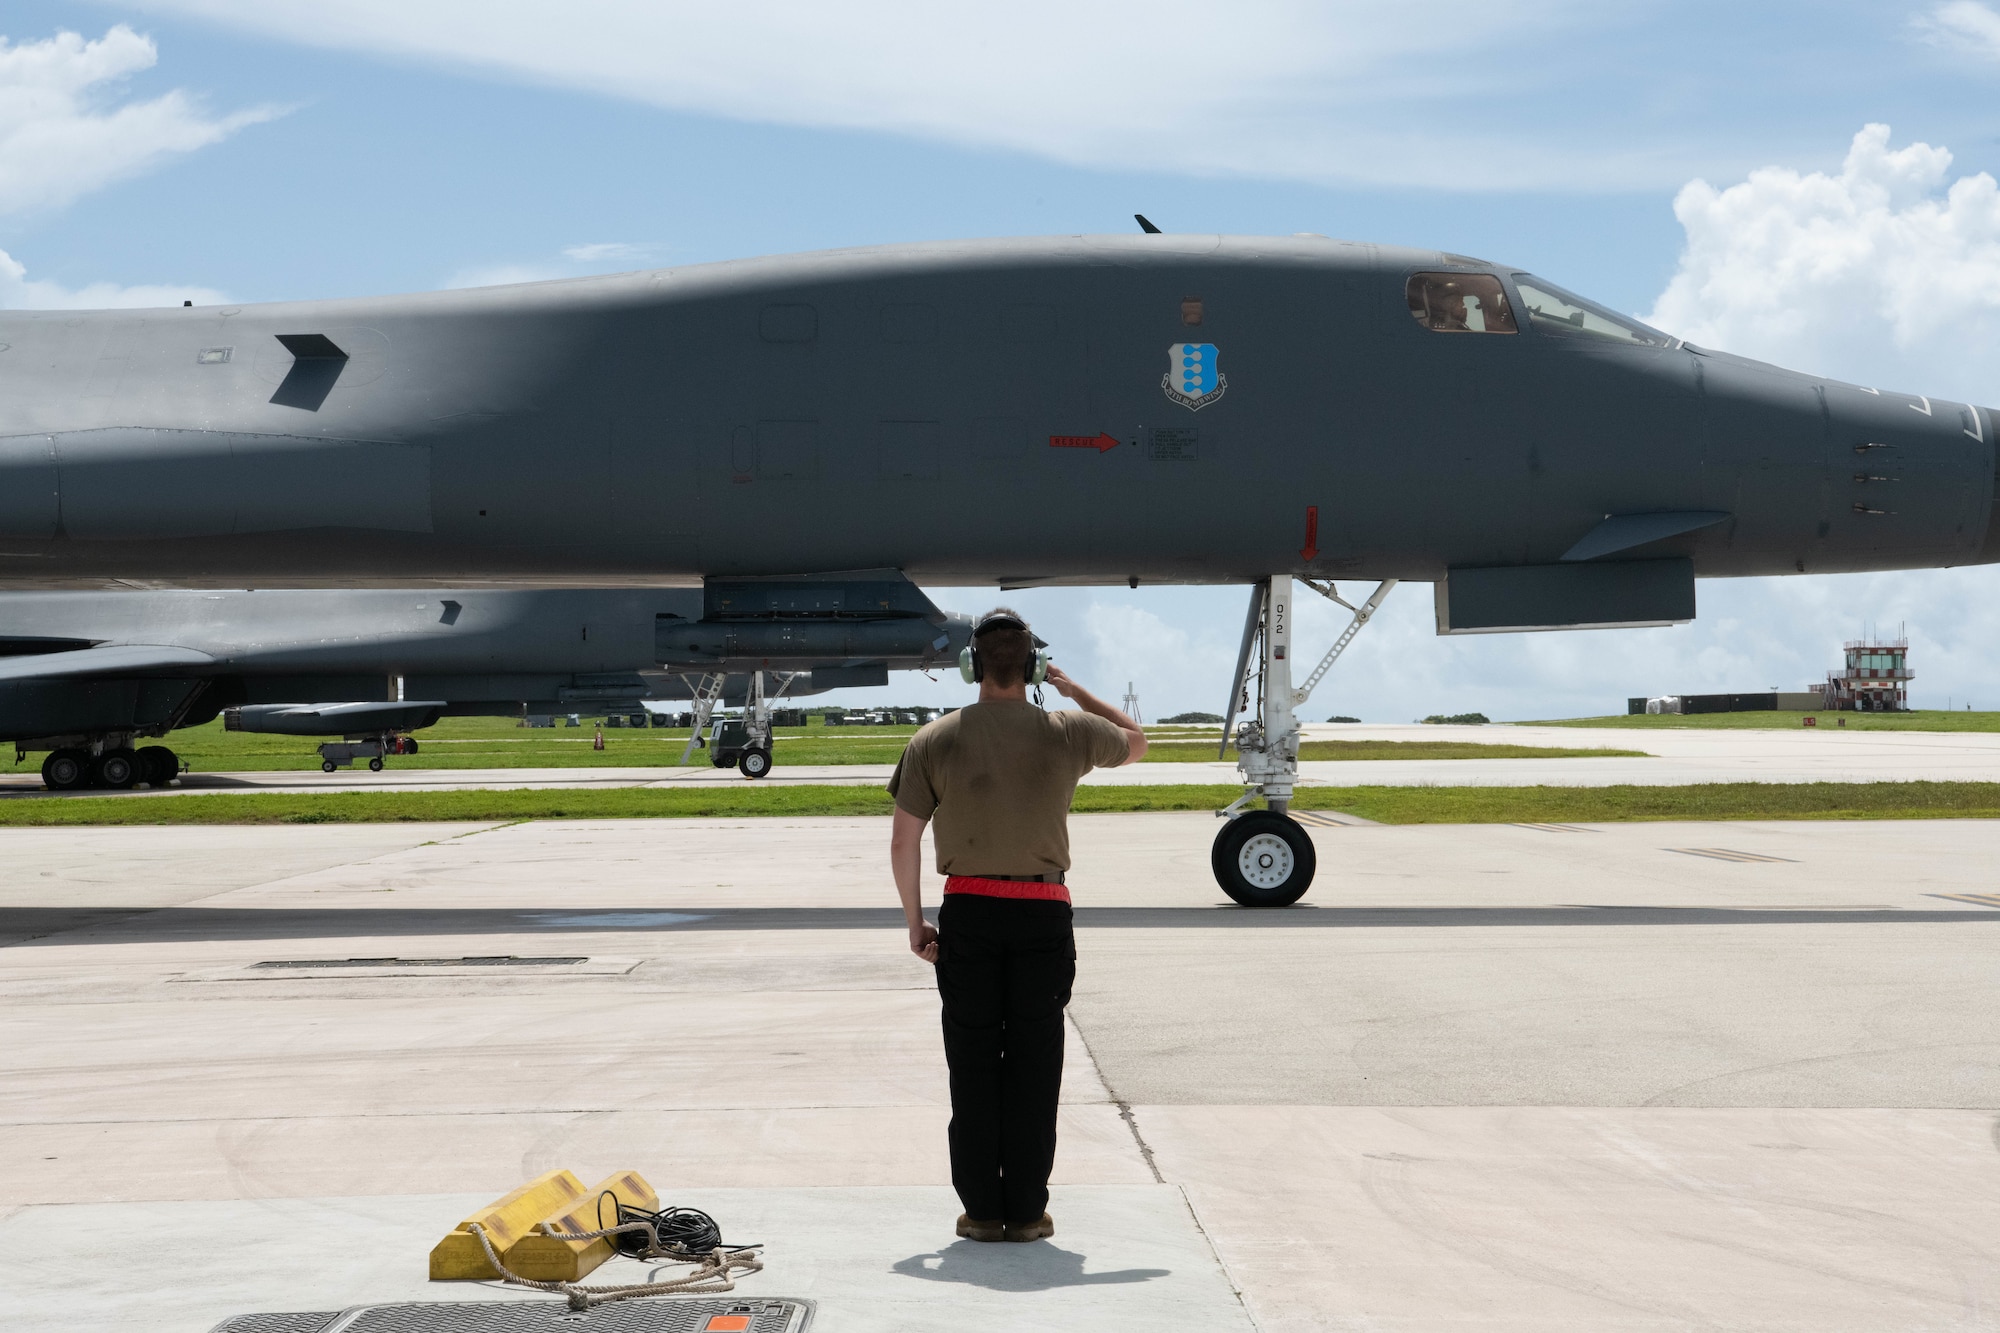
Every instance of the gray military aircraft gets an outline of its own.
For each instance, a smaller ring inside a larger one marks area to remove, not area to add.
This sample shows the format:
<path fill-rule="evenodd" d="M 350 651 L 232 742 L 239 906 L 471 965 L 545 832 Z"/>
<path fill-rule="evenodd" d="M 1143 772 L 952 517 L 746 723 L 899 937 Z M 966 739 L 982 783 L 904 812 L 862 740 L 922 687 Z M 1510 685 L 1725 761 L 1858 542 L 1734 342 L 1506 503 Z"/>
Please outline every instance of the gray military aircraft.
<path fill-rule="evenodd" d="M 1270 808 L 1232 811 L 1214 847 L 1217 878 L 1240 902 L 1293 902 L 1314 875 L 1311 840 L 1288 816 L 1298 737 L 1289 651 L 1294 579 L 1331 595 L 1334 578 L 1380 580 L 1337 650 L 1398 580 L 1432 581 L 1441 634 L 1677 623 L 1695 615 L 1695 578 L 1942 566 L 1999 559 L 1992 415 L 1984 408 L 1805 376 L 1682 342 L 1529 274 L 1464 256 L 1323 239 L 1153 234 L 899 245 L 518 286 L 376 299 L 127 312 L 0 313 L 0 584 L 51 589 L 132 580 L 187 586 L 357 586 L 529 581 L 601 585 L 890 568 L 919 581 L 970 583 L 1236 582 L 1254 585 L 1229 715 L 1238 712 L 1255 665 L 1255 718 L 1238 735 L 1246 783 Z M 605 511 L 550 501 L 548 476 L 622 478 L 634 494 L 684 499 Z"/>
<path fill-rule="evenodd" d="M 719 704 L 748 707 L 735 761 L 746 777 L 763 777 L 772 764 L 770 713 L 776 701 L 842 687 L 886 684 L 888 671 L 949 664 L 969 639 L 970 620 L 944 612 L 894 571 L 861 571 L 816 578 L 716 580 L 702 588 L 0 592 L 0 740 L 14 740 L 19 751 L 47 750 L 43 778 L 54 789 L 170 782 L 179 762 L 163 745 L 133 749 L 133 742 L 226 715 L 234 729 L 309 736 L 347 736 L 375 747 L 365 753 L 377 768 L 393 737 L 448 715 L 570 712 L 593 708 L 635 713 L 646 699 L 690 699 L 698 734 Z M 327 755 L 329 766 L 361 754 Z"/>

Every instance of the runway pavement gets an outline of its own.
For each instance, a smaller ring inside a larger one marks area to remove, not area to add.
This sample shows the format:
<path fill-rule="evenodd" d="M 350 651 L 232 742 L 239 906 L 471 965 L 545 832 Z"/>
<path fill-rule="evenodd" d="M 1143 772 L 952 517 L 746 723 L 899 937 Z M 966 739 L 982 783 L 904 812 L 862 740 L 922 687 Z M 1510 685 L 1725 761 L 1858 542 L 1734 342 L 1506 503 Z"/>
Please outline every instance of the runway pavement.
<path fill-rule="evenodd" d="M 878 819 L 0 830 L 0 1265 L 8 1328 L 205 1328 L 227 1314 L 380 1299 L 511 1299 L 502 1289 L 423 1282 L 427 1247 L 476 1203 L 555 1165 L 591 1178 L 637 1166 L 673 1201 L 710 1209 L 730 1234 L 769 1242 L 771 1267 L 740 1290 L 820 1300 L 820 1329 L 1910 1330 L 2000 1328 L 2000 896 L 1991 880 L 2000 824 L 1973 821 L 1316 828 L 1322 879 L 1300 908 L 1252 913 L 1222 904 L 1206 870 L 1212 816 L 1159 813 L 1074 819 L 1080 956 L 1050 1244 L 987 1247 L 952 1239 L 943 1131 L 947 1105 L 930 974 L 904 950 Z M 422 965 L 497 955 L 587 959 L 584 963 Z M 368 967 L 294 969 L 256 963 L 355 959 Z"/>
<path fill-rule="evenodd" d="M 1792 731 L 1578 729 L 1557 727 L 1319 726 L 1307 727 L 1307 739 L 1476 742 L 1567 748 L 1608 748 L 1644 751 L 1642 757 L 1331 761 L 1311 760 L 1301 763 L 1301 785 L 1575 786 L 1666 785 L 1730 782 L 2000 781 L 2000 733 L 1934 733 L 1843 730 L 1830 726 Z M 746 782 L 737 772 L 710 767 L 431 769 L 397 767 L 393 757 L 384 772 L 298 770 L 187 774 L 170 792 L 579 789 L 736 785 Z M 1090 774 L 1083 781 L 1094 784 L 1236 783 L 1234 761 L 1144 763 Z M 767 785 L 883 785 L 894 769 L 890 764 L 787 766 L 782 741 Z M 0 798 L 48 797 L 35 773 L 0 776 Z M 125 794 L 140 798 L 160 794 L 142 789 Z"/>

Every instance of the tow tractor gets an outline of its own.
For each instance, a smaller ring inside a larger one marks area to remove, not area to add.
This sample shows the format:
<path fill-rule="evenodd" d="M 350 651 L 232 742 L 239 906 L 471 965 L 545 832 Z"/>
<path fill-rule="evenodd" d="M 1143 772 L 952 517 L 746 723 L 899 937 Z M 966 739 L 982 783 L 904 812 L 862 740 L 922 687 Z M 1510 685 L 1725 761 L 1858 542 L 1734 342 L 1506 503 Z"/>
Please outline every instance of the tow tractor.
<path fill-rule="evenodd" d="M 358 759 L 365 759 L 371 772 L 382 772 L 385 757 L 392 754 L 409 755 L 418 753 L 419 746 L 416 738 L 392 732 L 370 735 L 349 735 L 344 741 L 323 743 L 318 748 L 323 772 L 332 773 L 342 767 L 349 767 Z"/>

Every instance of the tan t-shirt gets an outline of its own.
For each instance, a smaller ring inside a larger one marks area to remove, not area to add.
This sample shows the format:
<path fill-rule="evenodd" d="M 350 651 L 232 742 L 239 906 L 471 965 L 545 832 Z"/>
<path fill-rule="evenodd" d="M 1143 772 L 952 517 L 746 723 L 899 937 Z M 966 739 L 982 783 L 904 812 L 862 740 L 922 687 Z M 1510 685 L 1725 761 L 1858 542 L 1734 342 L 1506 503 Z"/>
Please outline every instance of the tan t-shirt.
<path fill-rule="evenodd" d="M 1125 731 L 1106 719 L 1076 710 L 1047 712 L 1027 701 L 977 702 L 925 725 L 910 741 L 887 788 L 901 810 L 932 821 L 938 872 L 948 875 L 1030 875 L 1066 871 L 1070 865 L 1066 818 L 1078 779 L 1093 767 L 1122 765 L 1130 755 Z"/>

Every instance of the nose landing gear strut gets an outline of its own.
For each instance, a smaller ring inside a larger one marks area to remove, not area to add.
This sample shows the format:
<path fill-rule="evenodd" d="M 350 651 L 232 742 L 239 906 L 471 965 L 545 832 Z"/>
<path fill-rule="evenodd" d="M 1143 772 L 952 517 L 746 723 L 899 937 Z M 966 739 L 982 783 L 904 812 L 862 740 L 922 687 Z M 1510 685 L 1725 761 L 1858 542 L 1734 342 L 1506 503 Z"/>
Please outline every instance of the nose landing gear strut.
<path fill-rule="evenodd" d="M 1295 714 L 1398 582 L 1387 579 L 1358 607 L 1339 597 L 1333 585 L 1302 579 L 1309 588 L 1353 612 L 1353 620 L 1299 688 L 1293 689 L 1291 673 L 1293 578 L 1281 574 L 1254 584 L 1224 724 L 1220 757 L 1226 757 L 1231 723 L 1248 705 L 1253 651 L 1257 666 L 1254 676 L 1256 715 L 1237 730 L 1238 766 L 1247 791 L 1218 815 L 1226 820 L 1212 847 L 1211 867 L 1219 885 L 1231 899 L 1245 906 L 1283 906 L 1296 902 L 1309 889 L 1316 871 L 1316 854 L 1309 835 L 1287 814 L 1297 780 L 1300 728 Z M 1259 797 L 1265 802 L 1265 809 L 1246 808 Z"/>

